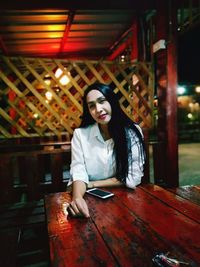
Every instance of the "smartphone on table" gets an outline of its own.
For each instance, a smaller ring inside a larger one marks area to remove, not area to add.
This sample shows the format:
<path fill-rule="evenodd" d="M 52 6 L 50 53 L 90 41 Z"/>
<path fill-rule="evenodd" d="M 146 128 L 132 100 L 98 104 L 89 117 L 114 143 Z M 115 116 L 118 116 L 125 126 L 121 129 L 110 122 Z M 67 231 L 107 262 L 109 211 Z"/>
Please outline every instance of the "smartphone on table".
<path fill-rule="evenodd" d="M 106 199 L 115 195 L 111 192 L 107 191 L 97 188 L 91 188 L 93 189 L 88 189 L 86 192 L 91 195 L 98 197 L 102 199 Z"/>

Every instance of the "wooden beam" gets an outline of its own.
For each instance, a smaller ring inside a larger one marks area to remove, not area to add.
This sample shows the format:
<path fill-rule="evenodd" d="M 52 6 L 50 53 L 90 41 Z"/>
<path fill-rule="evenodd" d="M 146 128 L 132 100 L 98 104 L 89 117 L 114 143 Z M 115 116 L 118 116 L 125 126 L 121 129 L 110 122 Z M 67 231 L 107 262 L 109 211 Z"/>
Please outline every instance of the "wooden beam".
<path fill-rule="evenodd" d="M 68 37 L 72 23 L 74 18 L 75 12 L 76 11 L 70 11 L 68 17 L 67 22 L 63 36 L 63 37 L 60 44 L 59 54 L 63 52 L 64 52 L 64 47 L 67 42 Z"/>
<path fill-rule="evenodd" d="M 110 56 L 109 55 L 107 59 L 112 61 L 113 60 L 117 58 L 121 53 L 123 53 L 126 48 L 131 45 L 131 39 L 129 38 L 118 47 L 117 48 Z"/>

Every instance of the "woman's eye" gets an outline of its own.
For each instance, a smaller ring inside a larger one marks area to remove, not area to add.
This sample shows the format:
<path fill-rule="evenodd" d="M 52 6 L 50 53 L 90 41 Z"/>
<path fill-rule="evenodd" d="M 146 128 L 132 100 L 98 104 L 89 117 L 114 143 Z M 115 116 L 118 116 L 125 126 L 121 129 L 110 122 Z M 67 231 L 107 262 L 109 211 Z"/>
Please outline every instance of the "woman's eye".
<path fill-rule="evenodd" d="M 92 105 L 88 105 L 89 110 L 90 109 L 94 108 L 94 104 L 90 104 Z"/>
<path fill-rule="evenodd" d="M 100 99 L 102 100 L 99 100 L 100 105 L 101 104 L 105 102 L 107 100 L 103 99 Z"/>

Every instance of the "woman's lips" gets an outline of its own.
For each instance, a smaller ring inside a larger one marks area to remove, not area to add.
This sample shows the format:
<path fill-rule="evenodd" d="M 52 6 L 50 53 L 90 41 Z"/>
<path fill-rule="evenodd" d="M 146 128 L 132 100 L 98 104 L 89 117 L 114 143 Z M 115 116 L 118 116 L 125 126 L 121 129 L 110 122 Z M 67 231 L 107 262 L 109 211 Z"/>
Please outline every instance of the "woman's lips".
<path fill-rule="evenodd" d="M 107 114 L 103 114 L 103 115 L 98 116 L 98 119 L 102 120 L 106 119 Z"/>

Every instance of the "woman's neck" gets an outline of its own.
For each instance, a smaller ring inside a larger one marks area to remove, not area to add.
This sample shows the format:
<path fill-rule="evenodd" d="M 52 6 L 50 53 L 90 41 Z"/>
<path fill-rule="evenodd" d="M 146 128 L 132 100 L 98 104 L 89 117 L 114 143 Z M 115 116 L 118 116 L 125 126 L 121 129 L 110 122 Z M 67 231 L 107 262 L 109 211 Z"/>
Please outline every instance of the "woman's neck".
<path fill-rule="evenodd" d="M 108 125 L 107 124 L 105 125 L 99 124 L 99 128 L 102 136 L 105 141 L 110 139 L 111 137 L 111 136 L 108 129 Z"/>

